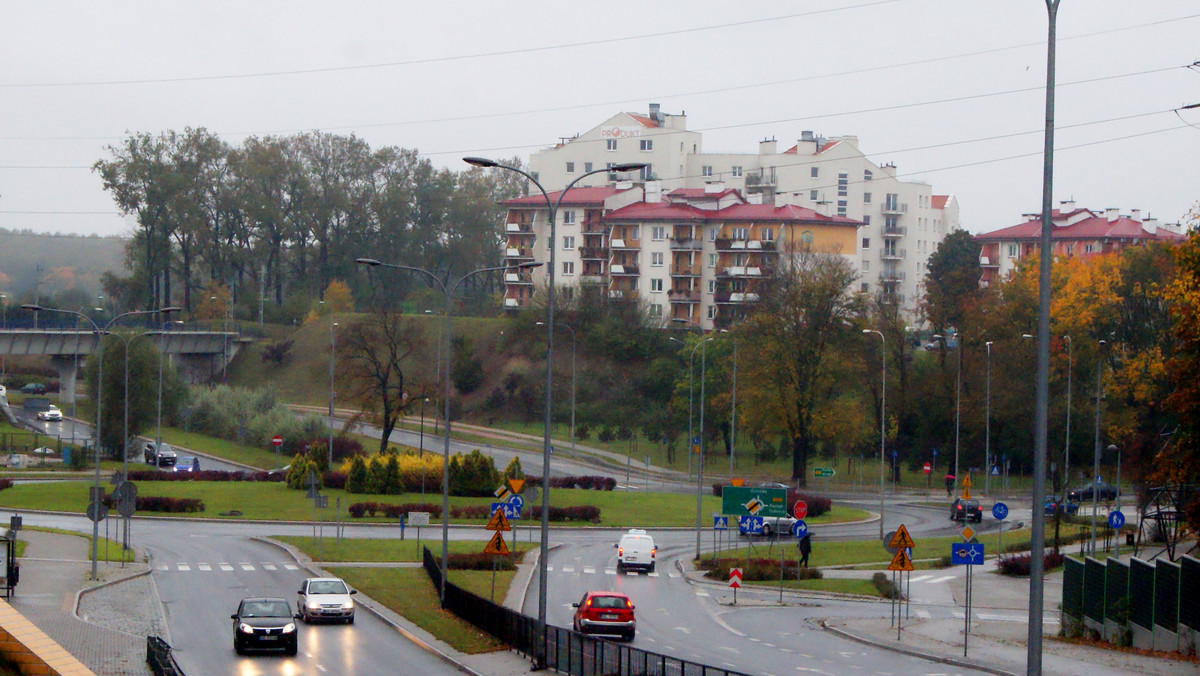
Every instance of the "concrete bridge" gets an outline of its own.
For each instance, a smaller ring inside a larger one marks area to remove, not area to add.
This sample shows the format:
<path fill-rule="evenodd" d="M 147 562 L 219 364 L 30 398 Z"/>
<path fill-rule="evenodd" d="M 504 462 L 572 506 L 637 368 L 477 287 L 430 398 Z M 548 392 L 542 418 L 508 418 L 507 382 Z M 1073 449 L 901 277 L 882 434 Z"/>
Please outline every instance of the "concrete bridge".
<path fill-rule="evenodd" d="M 159 351 L 165 353 L 186 382 L 202 382 L 218 377 L 241 348 L 254 340 L 231 331 L 191 330 L 176 330 L 136 334 L 128 340 L 145 340 L 154 343 Z M 95 351 L 98 340 L 96 333 L 90 330 L 72 329 L 23 329 L 0 329 L 0 355 L 47 355 L 59 374 L 61 403 L 72 403 L 75 397 L 75 384 L 81 358 L 85 358 Z"/>

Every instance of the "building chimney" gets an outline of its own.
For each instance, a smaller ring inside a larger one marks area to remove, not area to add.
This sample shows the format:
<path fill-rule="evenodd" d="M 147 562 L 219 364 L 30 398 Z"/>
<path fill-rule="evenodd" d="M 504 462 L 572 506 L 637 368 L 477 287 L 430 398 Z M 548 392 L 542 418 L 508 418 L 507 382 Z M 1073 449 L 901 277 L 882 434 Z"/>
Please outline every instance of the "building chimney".
<path fill-rule="evenodd" d="M 715 194 L 723 192 L 725 188 L 724 182 L 720 181 L 705 182 L 704 190 L 705 194 Z"/>
<path fill-rule="evenodd" d="M 1131 219 L 1140 222 L 1141 220 L 1141 209 L 1131 209 Z"/>
<path fill-rule="evenodd" d="M 1118 218 L 1118 208 L 1108 207 L 1105 211 L 1105 218 L 1110 222 L 1115 222 Z"/>
<path fill-rule="evenodd" d="M 647 203 L 658 203 L 662 202 L 662 186 L 661 181 L 647 181 L 644 185 L 644 201 Z"/>
<path fill-rule="evenodd" d="M 1142 227 L 1144 231 L 1151 235 L 1156 235 L 1159 226 L 1157 218 L 1147 218 L 1142 223 Z"/>
<path fill-rule="evenodd" d="M 1060 202 L 1060 213 L 1067 214 L 1075 210 L 1075 204 L 1074 200 L 1065 200 Z"/>
<path fill-rule="evenodd" d="M 765 139 L 759 143 L 759 155 L 773 155 L 777 154 L 777 140 L 773 138 L 771 139 Z"/>
<path fill-rule="evenodd" d="M 660 104 L 656 103 L 649 103 L 649 117 L 656 122 L 661 122 L 663 117 L 660 108 Z"/>

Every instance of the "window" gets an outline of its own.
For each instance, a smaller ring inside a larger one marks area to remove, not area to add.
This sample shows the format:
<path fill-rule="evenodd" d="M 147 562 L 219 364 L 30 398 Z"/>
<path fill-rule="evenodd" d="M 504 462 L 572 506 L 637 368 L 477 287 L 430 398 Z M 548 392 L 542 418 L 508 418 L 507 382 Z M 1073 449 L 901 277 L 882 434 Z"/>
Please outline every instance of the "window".
<path fill-rule="evenodd" d="M 814 201 L 814 202 L 818 200 L 818 191 L 816 190 L 810 190 L 809 197 L 810 201 Z"/>
<path fill-rule="evenodd" d="M 737 165 L 733 165 L 731 169 L 731 176 L 735 178 L 739 178 L 743 176 L 743 168 Z"/>
<path fill-rule="evenodd" d="M 1089 254 L 1095 252 L 1095 244 L 1091 243 L 1087 243 L 1084 248 L 1084 252 Z"/>
<path fill-rule="evenodd" d="M 732 235 L 732 239 L 737 240 L 746 240 L 748 236 L 748 229 L 744 227 L 735 227 L 731 229 Z"/>
<path fill-rule="evenodd" d="M 641 151 L 652 151 L 653 147 L 653 139 L 641 139 L 639 143 Z"/>
<path fill-rule="evenodd" d="M 870 250 L 870 238 L 862 238 L 861 249 L 866 250 Z"/>
<path fill-rule="evenodd" d="M 565 210 L 563 213 L 563 225 L 576 225 L 576 212 L 573 210 Z"/>
<path fill-rule="evenodd" d="M 651 164 L 648 164 L 640 170 L 640 176 L 641 180 L 645 181 L 654 179 L 654 175 Z"/>
<path fill-rule="evenodd" d="M 606 139 L 606 150 L 612 152 L 617 151 L 617 139 Z"/>
<path fill-rule="evenodd" d="M 569 301 L 573 299 L 574 287 L 569 286 L 565 286 L 560 290 L 563 294 L 564 300 Z"/>
<path fill-rule="evenodd" d="M 1073 255 L 1074 245 L 1072 244 L 1068 244 L 1066 248 L 1066 252 L 1068 256 L 1072 256 Z"/>
<path fill-rule="evenodd" d="M 652 229 L 652 241 L 664 241 L 666 238 L 666 228 L 663 226 L 654 226 Z"/>
<path fill-rule="evenodd" d="M 774 241 L 774 232 L 773 228 L 765 228 L 760 231 L 760 239 L 765 242 Z"/>
<path fill-rule="evenodd" d="M 707 309 L 707 318 L 711 321 L 714 317 L 715 306 L 708 306 Z"/>
<path fill-rule="evenodd" d="M 566 172 L 569 173 L 575 173 L 575 163 L 573 162 L 566 162 Z"/>
<path fill-rule="evenodd" d="M 813 178 L 818 178 L 819 176 L 819 168 L 817 167 L 811 167 L 810 172 L 810 177 Z"/>
<path fill-rule="evenodd" d="M 868 272 L 870 269 L 870 264 L 869 260 L 861 260 L 861 268 L 862 272 Z"/>
<path fill-rule="evenodd" d="M 864 215 L 862 220 L 864 224 L 865 225 L 869 226 L 871 221 L 870 220 L 871 217 L 868 215 Z"/>
<path fill-rule="evenodd" d="M 662 267 L 664 263 L 664 254 L 661 252 L 651 252 L 651 267 Z"/>
<path fill-rule="evenodd" d="M 708 255 L 708 265 L 707 267 L 715 269 L 718 257 L 716 253 L 712 253 Z"/>
<path fill-rule="evenodd" d="M 715 293 L 716 284 L 716 280 L 708 280 L 707 291 L 710 295 L 711 294 Z"/>
<path fill-rule="evenodd" d="M 576 247 L 576 240 L 575 236 L 563 236 L 563 250 L 574 250 Z"/>
<path fill-rule="evenodd" d="M 585 162 L 584 166 L 584 170 L 585 172 L 589 172 L 593 171 L 593 163 L 591 162 Z"/>
<path fill-rule="evenodd" d="M 1007 256 L 1010 258 L 1019 258 L 1019 244 L 1007 244 Z"/>
<path fill-rule="evenodd" d="M 839 172 L 838 177 L 838 195 L 844 197 L 848 195 L 848 172 Z"/>
<path fill-rule="evenodd" d="M 663 308 L 661 304 L 650 304 L 650 316 L 658 318 L 662 317 L 662 312 Z"/>
<path fill-rule="evenodd" d="M 575 265 L 573 261 L 564 261 L 562 265 L 562 275 L 574 275 L 574 265 Z"/>
<path fill-rule="evenodd" d="M 860 286 L 860 292 L 863 293 L 869 293 L 869 283 L 865 282 L 863 282 Z"/>
<path fill-rule="evenodd" d="M 701 169 L 701 175 L 704 177 L 711 177 L 713 174 L 713 167 L 710 165 L 703 165 Z"/>
<path fill-rule="evenodd" d="M 871 194 L 870 192 L 866 192 L 865 191 L 863 200 L 864 204 L 870 204 L 871 202 Z"/>
<path fill-rule="evenodd" d="M 869 170 L 864 170 L 863 177 L 864 182 L 868 182 L 872 181 L 873 177 L 873 172 Z"/>
<path fill-rule="evenodd" d="M 708 239 L 711 243 L 717 239 L 718 229 L 715 227 L 713 227 L 708 230 Z"/>
<path fill-rule="evenodd" d="M 837 211 L 839 216 L 847 216 L 847 200 L 843 199 L 839 199 L 837 202 Z"/>
<path fill-rule="evenodd" d="M 656 293 L 661 293 L 663 290 L 663 279 L 650 279 L 650 288 L 651 292 Z"/>

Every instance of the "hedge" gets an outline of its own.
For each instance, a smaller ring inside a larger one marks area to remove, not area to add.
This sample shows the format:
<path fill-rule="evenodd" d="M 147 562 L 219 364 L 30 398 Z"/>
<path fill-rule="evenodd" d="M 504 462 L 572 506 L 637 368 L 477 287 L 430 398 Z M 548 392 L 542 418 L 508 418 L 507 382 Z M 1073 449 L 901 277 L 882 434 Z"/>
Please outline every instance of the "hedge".
<path fill-rule="evenodd" d="M 152 496 L 137 496 L 135 502 L 135 511 L 174 513 L 193 513 L 205 511 L 205 506 L 202 500 L 194 498 L 183 498 Z M 115 502 L 111 494 L 103 500 L 110 509 L 115 507 Z"/>
<path fill-rule="evenodd" d="M 998 572 L 1003 575 L 1028 577 L 1033 557 L 1028 553 L 999 557 L 997 565 Z M 1065 557 L 1060 552 L 1046 551 L 1044 555 L 1044 572 L 1063 566 Z"/>
<path fill-rule="evenodd" d="M 716 560 L 710 557 L 700 561 L 698 567 L 705 570 L 705 577 L 723 581 L 729 580 L 730 568 L 742 568 L 742 581 L 778 581 L 780 577 L 780 566 L 778 560 L 765 558 L 753 558 L 748 561 L 724 559 Z M 793 580 L 800 579 L 823 579 L 822 571 L 817 568 L 798 568 L 798 562 L 789 561 L 784 569 L 785 579 Z"/>
<path fill-rule="evenodd" d="M 128 480 L 133 481 L 210 481 L 281 482 L 285 480 L 286 476 L 283 472 L 251 471 L 225 471 L 211 470 L 193 471 L 133 470 L 128 473 Z"/>
<path fill-rule="evenodd" d="M 398 519 L 402 516 L 414 511 L 430 513 L 431 519 L 441 519 L 441 505 L 431 503 L 394 505 L 375 502 L 352 503 L 347 509 L 352 518 L 374 517 L 381 516 L 391 519 Z M 600 509 L 593 506 L 552 507 L 549 512 L 549 521 L 574 521 L 600 523 Z M 470 505 L 451 508 L 450 517 L 458 519 L 476 519 L 483 520 L 491 517 L 490 505 Z M 531 519 L 540 519 L 541 511 L 540 506 L 534 506 L 531 511 Z"/>
<path fill-rule="evenodd" d="M 617 484 L 617 480 L 611 477 L 589 475 L 583 476 L 551 477 L 550 482 L 550 488 L 573 488 L 609 491 L 614 490 Z M 526 485 L 539 486 L 544 485 L 540 476 L 526 476 Z"/>

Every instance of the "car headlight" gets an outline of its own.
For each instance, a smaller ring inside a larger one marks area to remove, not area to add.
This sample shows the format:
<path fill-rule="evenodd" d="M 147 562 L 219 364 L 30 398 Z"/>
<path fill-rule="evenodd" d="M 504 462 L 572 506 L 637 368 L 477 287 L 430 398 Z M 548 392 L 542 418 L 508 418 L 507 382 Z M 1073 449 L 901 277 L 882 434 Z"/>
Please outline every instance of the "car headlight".
<path fill-rule="evenodd" d="M 296 623 L 289 623 L 283 627 L 282 632 L 286 634 L 287 633 L 291 633 L 296 631 Z"/>
<path fill-rule="evenodd" d="M 354 603 L 351 599 L 341 605 L 343 610 L 352 610 L 354 607 Z"/>
<path fill-rule="evenodd" d="M 248 634 L 253 633 L 253 627 L 244 622 L 239 624 L 239 632 Z"/>
<path fill-rule="evenodd" d="M 306 607 L 311 610 L 319 609 L 320 605 L 318 601 L 311 600 L 306 603 Z"/>

